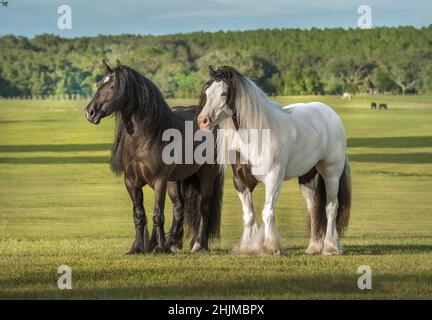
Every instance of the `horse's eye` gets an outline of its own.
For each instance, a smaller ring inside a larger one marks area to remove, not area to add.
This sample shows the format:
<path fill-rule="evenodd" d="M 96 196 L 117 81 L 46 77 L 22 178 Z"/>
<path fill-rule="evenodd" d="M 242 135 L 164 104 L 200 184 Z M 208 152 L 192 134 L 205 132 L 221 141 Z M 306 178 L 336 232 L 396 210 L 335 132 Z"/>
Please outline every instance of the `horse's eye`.
<path fill-rule="evenodd" d="M 227 92 L 224 92 L 220 95 L 223 96 L 227 96 Z"/>
<path fill-rule="evenodd" d="M 113 83 L 110 85 L 110 89 L 113 89 L 115 87 L 115 83 Z"/>

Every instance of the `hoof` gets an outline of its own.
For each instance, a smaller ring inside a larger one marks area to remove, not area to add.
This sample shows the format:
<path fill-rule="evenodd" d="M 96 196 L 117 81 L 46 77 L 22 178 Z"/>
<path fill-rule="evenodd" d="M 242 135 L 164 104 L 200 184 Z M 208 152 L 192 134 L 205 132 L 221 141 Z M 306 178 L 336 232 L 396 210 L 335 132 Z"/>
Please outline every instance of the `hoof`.
<path fill-rule="evenodd" d="M 270 255 L 277 256 L 281 255 L 281 253 L 280 249 L 276 248 L 263 247 L 261 250 L 260 254 L 263 255 Z"/>
<path fill-rule="evenodd" d="M 181 251 L 182 249 L 182 247 L 178 245 L 171 245 L 169 248 L 172 253 L 177 253 Z"/>
<path fill-rule="evenodd" d="M 172 251 L 166 246 L 157 246 L 153 249 L 153 253 L 158 254 L 168 253 L 172 253 Z"/>
<path fill-rule="evenodd" d="M 339 248 L 333 245 L 328 245 L 330 246 L 324 246 L 323 251 L 322 249 L 322 254 L 325 255 L 342 255 L 343 253 L 343 252 L 342 248 Z"/>
<path fill-rule="evenodd" d="M 181 241 L 174 241 L 168 240 L 168 245 L 167 245 L 172 253 L 177 253 L 181 251 L 183 247 Z"/>
<path fill-rule="evenodd" d="M 278 249 L 274 249 L 276 250 L 265 250 L 263 253 L 264 255 L 279 256 L 281 255 L 281 251 Z"/>
<path fill-rule="evenodd" d="M 138 244 L 134 243 L 132 246 L 132 248 L 125 254 L 127 255 L 140 254 L 144 254 L 148 252 L 145 248 L 144 244 Z"/>
<path fill-rule="evenodd" d="M 132 255 L 143 254 L 144 252 L 133 250 L 132 249 L 130 250 L 129 251 L 124 254 L 126 255 Z"/>
<path fill-rule="evenodd" d="M 208 251 L 207 249 L 202 247 L 199 243 L 195 243 L 191 251 L 193 253 L 204 253 Z"/>
<path fill-rule="evenodd" d="M 231 250 L 230 253 L 233 254 L 237 254 L 241 253 L 242 249 L 241 251 L 241 247 L 239 243 L 238 245 L 234 246 Z"/>
<path fill-rule="evenodd" d="M 153 253 L 159 254 L 160 253 L 172 253 L 171 249 L 167 246 L 165 242 L 161 243 L 163 244 L 156 245 L 153 249 Z"/>
<path fill-rule="evenodd" d="M 305 253 L 309 255 L 320 254 L 322 252 L 323 248 L 322 243 L 321 245 L 317 243 L 310 243 L 305 251 Z"/>

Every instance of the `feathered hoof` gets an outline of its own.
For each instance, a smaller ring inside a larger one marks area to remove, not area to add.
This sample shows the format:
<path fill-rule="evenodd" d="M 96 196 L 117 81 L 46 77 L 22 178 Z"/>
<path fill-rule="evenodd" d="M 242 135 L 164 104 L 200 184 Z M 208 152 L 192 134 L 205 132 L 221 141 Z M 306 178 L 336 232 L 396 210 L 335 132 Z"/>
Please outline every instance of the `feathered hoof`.
<path fill-rule="evenodd" d="M 323 250 L 322 251 L 322 255 L 330 256 L 331 255 L 341 255 L 343 254 L 343 250 L 332 245 L 333 246 L 324 246 Z"/>
<path fill-rule="evenodd" d="M 144 252 L 133 250 L 132 249 L 130 250 L 129 251 L 124 254 L 126 255 L 133 255 L 144 254 Z"/>
<path fill-rule="evenodd" d="M 170 251 L 173 253 L 179 253 L 182 249 L 182 247 L 177 245 L 171 245 L 170 247 Z"/>
<path fill-rule="evenodd" d="M 234 255 L 252 255 L 258 253 L 258 251 L 248 247 L 244 245 L 239 244 L 237 245 L 231 249 L 230 253 Z"/>
<path fill-rule="evenodd" d="M 191 253 L 204 253 L 208 252 L 208 249 L 204 248 L 197 242 L 196 242 L 191 250 Z"/>
<path fill-rule="evenodd" d="M 281 254 L 281 252 L 279 248 L 275 247 L 269 247 L 263 246 L 260 252 L 261 255 L 276 256 L 282 255 Z"/>
<path fill-rule="evenodd" d="M 183 247 L 182 245 L 182 241 L 180 240 L 176 240 L 168 239 L 167 244 L 167 245 L 172 253 L 177 253 L 181 251 Z"/>
<path fill-rule="evenodd" d="M 153 249 L 153 253 L 156 254 L 172 253 L 171 249 L 166 246 L 157 246 Z"/>
<path fill-rule="evenodd" d="M 305 251 L 306 254 L 311 255 L 320 254 L 322 252 L 323 248 L 322 242 L 321 244 L 315 243 L 310 243 Z"/>
<path fill-rule="evenodd" d="M 235 246 L 231 249 L 230 254 L 239 254 L 240 252 L 240 246 L 239 244 Z"/>
<path fill-rule="evenodd" d="M 126 253 L 126 255 L 143 254 L 149 253 L 148 252 L 145 247 L 144 244 L 138 244 L 134 242 L 131 249 Z"/>

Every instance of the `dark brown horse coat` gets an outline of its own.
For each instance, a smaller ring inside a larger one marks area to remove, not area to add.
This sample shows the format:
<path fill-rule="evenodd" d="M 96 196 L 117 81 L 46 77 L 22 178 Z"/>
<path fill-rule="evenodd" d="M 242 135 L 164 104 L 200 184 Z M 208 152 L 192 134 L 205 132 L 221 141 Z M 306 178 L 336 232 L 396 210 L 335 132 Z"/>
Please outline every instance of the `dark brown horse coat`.
<path fill-rule="evenodd" d="M 111 165 L 114 172 L 118 174 L 124 173 L 125 184 L 133 204 L 133 213 L 136 235 L 130 253 L 164 252 L 182 249 L 183 227 L 183 219 L 185 215 L 192 235 L 193 251 L 207 250 L 209 237 L 219 236 L 223 178 L 223 172 L 218 165 L 209 163 L 199 164 L 194 161 L 189 164 L 185 163 L 186 140 L 186 121 L 191 121 L 194 133 L 197 129 L 195 118 L 198 111 L 198 106 L 169 108 L 157 87 L 149 80 L 134 70 L 120 64 L 113 70 L 104 62 L 106 77 L 92 100 L 85 109 L 87 120 L 98 125 L 100 119 L 113 113 L 117 114 L 117 130 L 112 152 Z M 169 141 L 163 141 L 162 136 L 167 129 L 176 129 L 182 134 L 182 163 L 164 164 L 162 154 Z M 142 188 L 148 184 L 155 192 L 155 204 L 153 214 L 153 231 L 149 239 L 146 215 L 144 209 Z M 173 221 L 167 243 L 164 231 L 164 207 L 166 191 L 173 202 Z M 194 141 L 193 150 L 200 143 Z"/>

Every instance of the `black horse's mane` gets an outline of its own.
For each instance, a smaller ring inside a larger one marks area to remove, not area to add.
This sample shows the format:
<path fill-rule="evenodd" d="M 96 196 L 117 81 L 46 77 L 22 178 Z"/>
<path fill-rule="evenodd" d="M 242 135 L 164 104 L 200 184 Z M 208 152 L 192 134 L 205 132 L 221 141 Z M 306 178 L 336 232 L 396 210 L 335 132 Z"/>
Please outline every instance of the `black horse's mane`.
<path fill-rule="evenodd" d="M 148 79 L 132 68 L 125 66 L 114 68 L 115 79 L 115 83 L 117 90 L 121 90 L 123 98 L 122 105 L 119 111 L 115 113 L 116 119 L 116 132 L 111 155 L 111 169 L 117 175 L 121 175 L 123 170 L 122 163 L 122 158 L 124 137 L 126 133 L 134 134 L 134 127 L 132 121 L 132 116 L 136 122 L 135 129 L 139 130 L 136 133 L 156 143 L 161 140 L 160 138 L 164 130 L 171 126 L 174 120 L 174 116 L 168 105 L 163 98 L 162 94 L 158 88 Z"/>

